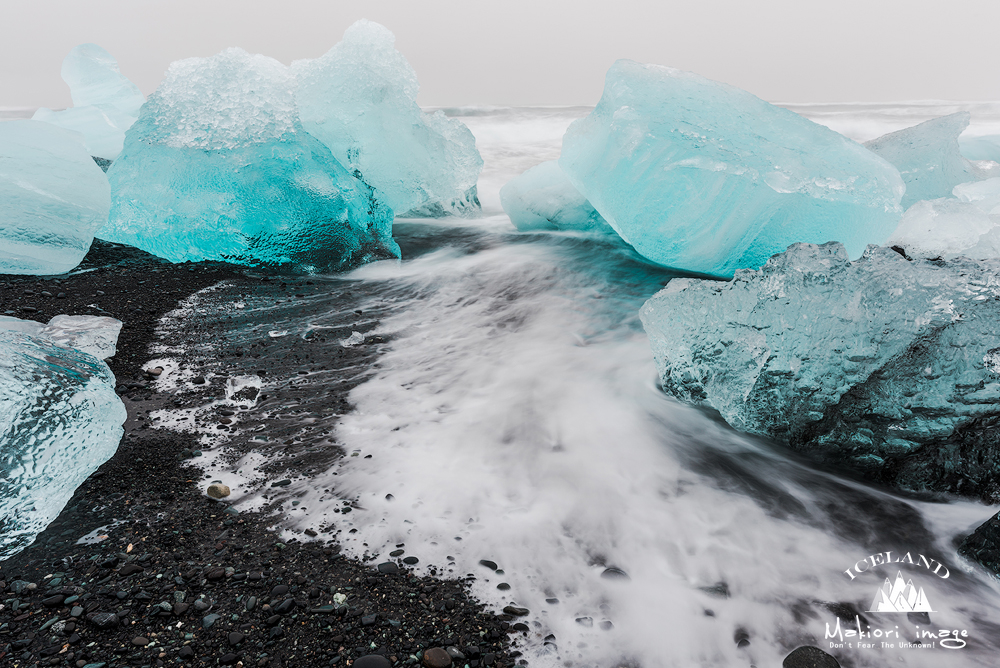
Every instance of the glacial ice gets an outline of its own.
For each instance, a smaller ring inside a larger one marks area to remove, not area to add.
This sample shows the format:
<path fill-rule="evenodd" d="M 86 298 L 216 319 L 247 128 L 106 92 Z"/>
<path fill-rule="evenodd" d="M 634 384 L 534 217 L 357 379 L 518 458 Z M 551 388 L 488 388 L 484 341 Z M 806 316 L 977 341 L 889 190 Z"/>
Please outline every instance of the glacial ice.
<path fill-rule="evenodd" d="M 117 319 L 101 316 L 84 316 L 56 315 L 46 325 L 30 320 L 24 320 L 8 316 L 0 316 L 0 329 L 20 332 L 33 337 L 45 339 L 63 347 L 72 348 L 100 359 L 106 359 L 115 356 L 117 342 L 123 323 Z"/>
<path fill-rule="evenodd" d="M 0 122 L 0 269 L 0 273 L 19 274 L 61 274 L 76 267 L 89 250 L 95 233 L 107 220 L 110 204 L 109 181 L 84 147 L 79 134 L 31 119 Z"/>
<path fill-rule="evenodd" d="M 898 224 L 903 184 L 896 169 L 855 142 L 787 110 L 769 104 L 740 89 L 671 68 L 620 60 L 609 70 L 602 99 L 590 115 L 571 124 L 565 135 L 559 164 L 575 186 L 621 236 L 646 258 L 668 267 L 727 278 L 738 268 L 761 266 L 771 255 L 783 251 L 789 243 L 841 241 L 855 258 L 870 243 L 882 243 Z"/>
<path fill-rule="evenodd" d="M 399 248 L 391 238 L 392 211 L 382 203 L 381 195 L 346 171 L 327 147 L 302 129 L 295 102 L 295 79 L 289 68 L 270 58 L 231 48 L 209 58 L 192 58 L 173 63 L 126 136 L 124 149 L 107 173 L 114 195 L 108 224 L 97 234 L 102 239 L 128 244 L 175 262 L 217 259 L 253 266 L 284 266 L 309 271 L 336 271 L 378 258 L 399 257 Z"/>
<path fill-rule="evenodd" d="M 567 230 L 615 232 L 580 192 L 573 186 L 556 161 L 547 161 L 530 168 L 504 185 L 499 192 L 502 207 L 517 229 L 522 231 L 541 230 Z"/>
<path fill-rule="evenodd" d="M 69 52 L 62 65 L 62 77 L 70 88 L 74 107 L 59 111 L 43 108 L 36 111 L 32 119 L 50 123 L 83 134 L 85 144 L 91 155 L 113 161 L 122 149 L 125 133 L 137 118 L 145 99 L 138 87 L 121 74 L 117 61 L 106 51 L 96 44 L 81 44 Z"/>
<path fill-rule="evenodd" d="M 963 111 L 927 121 L 883 136 L 865 143 L 865 147 L 882 157 L 897 167 L 907 188 L 901 203 L 905 210 L 918 201 L 950 197 L 954 188 L 958 184 L 996 176 L 992 171 L 975 165 L 961 155 L 958 136 L 969 126 L 971 115 Z"/>
<path fill-rule="evenodd" d="M 962 156 L 971 161 L 978 162 L 988 161 L 1000 163 L 1000 135 L 988 135 L 976 137 L 959 137 L 959 143 L 960 151 Z"/>
<path fill-rule="evenodd" d="M 115 378 L 106 364 L 93 355 L 60 345 L 45 336 L 66 331 L 64 326 L 57 325 L 46 334 L 46 326 L 5 317 L 0 322 L 0 504 L 0 559 L 6 558 L 27 546 L 58 514 L 81 483 L 117 450 L 127 410 L 114 391 Z"/>
<path fill-rule="evenodd" d="M 443 112 L 424 113 L 415 102 L 419 86 L 415 72 L 402 54 L 394 48 L 395 37 L 388 29 L 374 22 L 360 20 L 347 29 L 342 41 L 318 59 L 293 62 L 292 68 L 298 80 L 296 99 L 304 128 L 331 149 L 335 158 L 353 173 L 360 172 L 364 180 L 384 194 L 390 207 L 401 216 L 436 216 L 444 213 L 465 214 L 480 210 L 475 188 L 483 163 L 475 145 L 475 137 L 461 121 L 447 118 Z"/>
<path fill-rule="evenodd" d="M 1000 214 L 990 214 L 977 204 L 985 200 L 972 202 L 951 198 L 918 201 L 906 211 L 886 245 L 903 247 L 908 255 L 914 256 L 951 258 L 959 255 L 975 259 L 1000 258 Z M 962 185 L 978 185 L 983 182 Z"/>
<path fill-rule="evenodd" d="M 730 425 L 742 431 L 770 436 L 823 460 L 843 464 L 906 489 L 947 491 L 1000 500 L 1000 487 L 995 480 L 1000 464 L 1000 441 L 994 432 L 1000 419 L 1000 350 L 995 327 L 1000 317 L 1000 261 L 906 259 L 891 248 L 870 246 L 859 260 L 851 262 L 842 244 L 829 243 L 822 245 L 794 244 L 759 270 L 738 270 L 732 282 L 674 279 L 642 307 L 640 315 L 649 337 L 664 390 L 682 401 L 714 407 Z"/>

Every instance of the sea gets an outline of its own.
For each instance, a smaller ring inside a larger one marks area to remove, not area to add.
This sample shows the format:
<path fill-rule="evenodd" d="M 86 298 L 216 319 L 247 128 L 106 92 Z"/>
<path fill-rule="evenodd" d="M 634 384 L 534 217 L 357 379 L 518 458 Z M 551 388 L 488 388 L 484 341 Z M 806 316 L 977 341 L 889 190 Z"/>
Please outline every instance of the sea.
<path fill-rule="evenodd" d="M 477 186 L 483 214 L 475 218 L 396 219 L 393 229 L 403 251 L 402 260 L 376 262 L 347 273 L 296 279 L 297 297 L 273 278 L 251 293 L 225 282 L 192 296 L 162 320 L 149 366 L 165 366 L 160 390 L 185 392 L 197 374 L 226 385 L 226 393 L 201 407 L 159 411 L 149 417 L 159 428 L 200 431 L 206 477 L 228 483 L 237 509 L 272 512 L 276 533 L 299 540 L 337 540 L 346 553 L 376 565 L 401 548 L 419 574 L 466 578 L 475 594 L 498 612 L 509 606 L 526 609 L 515 643 L 531 666 L 778 667 L 793 648 L 812 644 L 837 657 L 843 667 L 996 667 L 1000 650 L 1000 583 L 958 556 L 956 545 L 997 510 L 969 500 L 916 498 L 866 483 L 845 472 L 824 470 L 779 444 L 736 432 L 711 412 L 682 404 L 661 392 L 638 309 L 675 275 L 645 261 L 622 242 L 573 232 L 517 232 L 499 205 L 499 189 L 533 164 L 558 158 L 564 129 L 590 108 L 446 108 L 470 127 L 486 164 Z M 956 110 L 972 111 L 971 135 L 1000 134 L 1000 104 L 928 101 L 891 104 L 786 104 L 795 111 L 861 142 Z M 283 443 L 318 455 L 285 486 L 274 488 L 273 464 Z M 226 431 L 195 426 L 195 414 L 230 404 L 251 408 Z M 220 340 L 249 352 L 221 369 L 215 352 Z M 328 400 L 345 381 L 352 387 L 346 407 Z M 363 364 L 343 350 L 366 348 Z M 261 374 L 262 359 L 283 360 Z"/>

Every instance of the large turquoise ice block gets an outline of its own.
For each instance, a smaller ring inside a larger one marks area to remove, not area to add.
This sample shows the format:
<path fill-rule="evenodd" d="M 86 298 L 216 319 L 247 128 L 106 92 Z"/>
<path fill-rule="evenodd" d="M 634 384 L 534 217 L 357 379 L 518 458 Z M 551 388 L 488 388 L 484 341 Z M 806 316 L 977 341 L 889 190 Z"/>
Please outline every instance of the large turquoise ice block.
<path fill-rule="evenodd" d="M 302 129 L 294 99 L 295 78 L 287 67 L 272 59 L 230 48 L 211 58 L 194 58 L 172 63 L 161 85 L 145 105 L 136 124 L 127 133 L 124 150 L 108 171 L 113 197 L 109 222 L 97 235 L 103 239 L 132 245 L 174 262 L 216 259 L 253 266 L 284 267 L 308 271 L 338 271 L 378 258 L 399 257 L 399 250 L 391 235 L 392 212 L 369 185 L 349 174 L 323 144 Z"/>
<path fill-rule="evenodd" d="M 907 259 L 892 249 L 872 246 L 853 263 L 841 244 L 795 244 L 757 270 L 739 270 L 731 282 L 674 279 L 642 307 L 641 314 L 664 390 L 682 401 L 714 407 L 730 425 L 742 431 L 773 437 L 824 461 L 850 466 L 864 473 L 908 489 L 950 491 L 1000 501 L 1000 347 L 995 328 L 1000 318 L 1000 261 Z"/>
<path fill-rule="evenodd" d="M 30 120 L 18 120 L 0 123 L 0 273 L 21 274 L 61 274 L 76 267 L 89 250 L 95 233 L 107 220 L 110 203 L 109 181 L 85 148 L 79 134 L 46 123 Z"/>
<path fill-rule="evenodd" d="M 565 135 L 559 164 L 577 188 L 616 231 L 644 257 L 667 267 L 727 278 L 738 268 L 756 268 L 794 242 L 842 242 L 852 257 L 860 255 L 868 243 L 882 243 L 894 229 L 901 214 L 902 180 L 894 167 L 860 145 L 831 130 L 734 87 L 671 68 L 619 60 L 608 72 L 603 96 L 592 114 L 571 124 Z"/>
<path fill-rule="evenodd" d="M 81 483 L 117 451 L 127 410 L 115 392 L 115 378 L 105 363 L 87 352 L 59 345 L 48 336 L 67 332 L 66 328 L 0 317 L 0 559 L 6 558 L 27 546 L 57 516 Z M 83 326 L 89 324 L 76 317 L 76 324 Z"/>
<path fill-rule="evenodd" d="M 960 154 L 959 136 L 969 126 L 971 115 L 964 111 L 926 121 L 915 126 L 891 133 L 865 143 L 866 147 L 897 167 L 907 188 L 901 203 L 904 208 L 908 208 L 918 201 L 950 197 L 954 188 L 959 184 L 987 178 L 998 175 L 974 164 Z"/>
<path fill-rule="evenodd" d="M 502 186 L 499 194 L 502 207 L 518 230 L 600 231 L 615 235 L 614 231 L 580 192 L 576 189 L 563 172 L 556 161 L 548 161 L 532 167 Z"/>
<path fill-rule="evenodd" d="M 480 210 L 475 187 L 483 164 L 472 134 L 460 121 L 446 117 L 443 112 L 424 113 L 416 103 L 419 86 L 414 70 L 394 45 L 395 37 L 388 29 L 374 22 L 360 20 L 347 29 L 341 42 L 320 58 L 295 62 L 292 67 L 298 79 L 297 100 L 303 126 L 332 150 L 334 156 L 351 171 L 361 171 L 366 181 L 384 193 L 390 207 L 401 216 L 434 216 L 444 214 L 468 214 Z"/>
<path fill-rule="evenodd" d="M 81 44 L 69 52 L 62 65 L 62 77 L 70 88 L 74 107 L 60 111 L 43 108 L 36 111 L 32 119 L 46 122 L 81 133 L 91 155 L 110 160 L 115 159 L 122 149 L 125 133 L 138 117 L 140 108 L 146 100 L 137 86 L 121 74 L 117 61 L 107 51 L 95 44 Z"/>

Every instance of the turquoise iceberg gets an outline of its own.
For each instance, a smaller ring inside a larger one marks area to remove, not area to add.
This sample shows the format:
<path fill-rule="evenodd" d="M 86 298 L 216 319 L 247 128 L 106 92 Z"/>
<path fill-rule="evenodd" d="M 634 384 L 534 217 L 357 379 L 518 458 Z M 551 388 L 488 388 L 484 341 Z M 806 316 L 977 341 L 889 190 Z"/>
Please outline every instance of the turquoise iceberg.
<path fill-rule="evenodd" d="M 573 123 L 566 132 L 559 164 L 570 180 L 625 241 L 650 260 L 667 267 L 726 278 L 740 268 L 756 268 L 792 243 L 840 241 L 853 258 L 861 254 L 869 243 L 883 243 L 899 222 L 903 184 L 895 168 L 857 143 L 785 109 L 767 103 L 742 90 L 675 69 L 620 60 L 608 71 L 603 97 L 590 115 Z"/>
<path fill-rule="evenodd" d="M 390 235 L 393 213 L 376 190 L 344 169 L 327 147 L 302 129 L 295 101 L 295 79 L 290 69 L 273 59 L 232 48 L 210 58 L 193 58 L 173 63 L 126 137 L 123 151 L 108 171 L 113 197 L 109 221 L 97 236 L 103 239 L 131 245 L 174 262 L 216 259 L 257 267 L 283 267 L 304 271 L 337 271 L 379 258 L 399 257 L 399 248 Z"/>

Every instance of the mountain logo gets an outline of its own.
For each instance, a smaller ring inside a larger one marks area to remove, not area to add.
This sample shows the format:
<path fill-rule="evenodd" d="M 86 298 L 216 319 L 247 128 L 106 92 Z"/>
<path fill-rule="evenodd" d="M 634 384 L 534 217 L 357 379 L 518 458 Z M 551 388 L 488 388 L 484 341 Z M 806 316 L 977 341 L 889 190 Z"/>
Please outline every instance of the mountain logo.
<path fill-rule="evenodd" d="M 895 581 L 891 583 L 888 577 L 883 584 L 877 591 L 868 612 L 933 612 L 929 602 L 922 587 L 918 589 L 914 586 L 912 580 L 904 581 L 902 573 L 898 572 Z"/>

